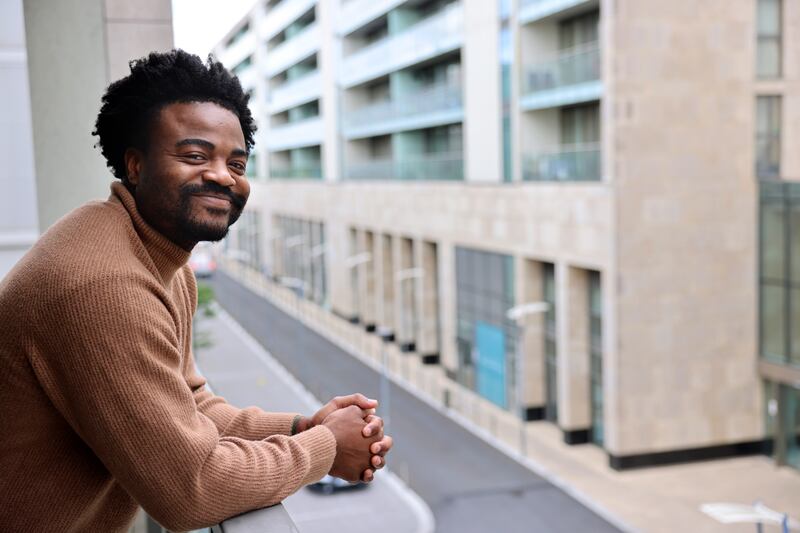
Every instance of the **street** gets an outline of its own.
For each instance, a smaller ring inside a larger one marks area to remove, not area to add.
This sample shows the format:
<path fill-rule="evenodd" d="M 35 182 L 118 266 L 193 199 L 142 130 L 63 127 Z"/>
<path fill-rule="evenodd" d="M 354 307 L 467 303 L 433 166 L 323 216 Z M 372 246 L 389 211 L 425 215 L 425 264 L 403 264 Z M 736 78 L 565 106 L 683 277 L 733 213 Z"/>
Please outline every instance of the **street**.
<path fill-rule="evenodd" d="M 588 531 L 594 532 L 617 531 L 614 527 L 562 491 L 475 436 L 449 418 L 396 385 L 391 384 L 391 434 L 396 441 L 388 465 L 430 506 L 435 518 L 437 531 L 442 533 L 495 531 L 506 533 L 540 531 L 565 532 Z M 221 306 L 317 397 L 324 400 L 340 394 L 361 392 L 372 398 L 378 397 L 379 374 L 327 340 L 293 319 L 222 272 L 218 272 L 210 283 Z"/>

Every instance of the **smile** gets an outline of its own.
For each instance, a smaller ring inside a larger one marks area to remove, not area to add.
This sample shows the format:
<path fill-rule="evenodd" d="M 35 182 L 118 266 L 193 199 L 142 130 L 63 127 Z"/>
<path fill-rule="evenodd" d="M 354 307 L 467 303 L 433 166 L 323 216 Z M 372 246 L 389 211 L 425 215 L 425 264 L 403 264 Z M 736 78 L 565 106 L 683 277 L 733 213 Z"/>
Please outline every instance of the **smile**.
<path fill-rule="evenodd" d="M 231 207 L 232 203 L 230 199 L 223 197 L 219 196 L 207 195 L 194 195 L 201 203 L 208 207 L 216 209 L 227 209 Z"/>

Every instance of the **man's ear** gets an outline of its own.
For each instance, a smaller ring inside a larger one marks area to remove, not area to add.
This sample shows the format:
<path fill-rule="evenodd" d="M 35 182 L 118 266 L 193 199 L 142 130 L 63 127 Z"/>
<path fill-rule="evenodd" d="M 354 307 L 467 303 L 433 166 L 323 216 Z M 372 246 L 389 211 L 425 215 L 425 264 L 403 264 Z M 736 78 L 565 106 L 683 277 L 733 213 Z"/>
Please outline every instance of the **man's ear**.
<path fill-rule="evenodd" d="M 136 148 L 127 148 L 125 152 L 124 157 L 127 179 L 130 184 L 135 186 L 139 184 L 144 158 L 142 151 Z"/>

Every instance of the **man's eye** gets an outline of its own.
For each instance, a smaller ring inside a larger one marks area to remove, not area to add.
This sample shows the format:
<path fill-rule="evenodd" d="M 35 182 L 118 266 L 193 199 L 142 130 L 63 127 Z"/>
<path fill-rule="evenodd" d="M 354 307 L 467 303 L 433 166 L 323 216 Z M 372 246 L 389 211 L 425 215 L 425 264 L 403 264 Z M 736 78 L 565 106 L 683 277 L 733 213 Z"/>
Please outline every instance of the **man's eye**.
<path fill-rule="evenodd" d="M 186 159 L 193 161 L 202 161 L 206 158 L 201 154 L 198 154 L 194 153 L 192 154 L 185 154 L 183 157 Z"/>

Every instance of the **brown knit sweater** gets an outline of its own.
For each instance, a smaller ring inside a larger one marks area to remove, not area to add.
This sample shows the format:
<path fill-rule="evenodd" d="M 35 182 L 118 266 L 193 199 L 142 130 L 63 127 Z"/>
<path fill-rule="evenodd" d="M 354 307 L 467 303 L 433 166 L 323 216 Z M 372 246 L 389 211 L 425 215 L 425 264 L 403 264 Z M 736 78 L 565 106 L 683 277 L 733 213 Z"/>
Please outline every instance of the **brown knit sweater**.
<path fill-rule="evenodd" d="M 169 530 L 186 530 L 211 525 L 231 516 L 278 502 L 305 484 L 318 480 L 331 469 L 336 447 L 332 433 L 323 426 L 289 437 L 293 414 L 266 413 L 256 408 L 236 409 L 204 388 L 205 380 L 196 373 L 191 352 L 191 321 L 196 305 L 196 284 L 187 262 L 189 254 L 152 229 L 138 214 L 132 197 L 122 184 L 114 183 L 109 201 L 89 203 L 67 215 L 49 230 L 0 284 L 0 530 L 9 532 L 124 531 L 130 526 L 139 505 Z"/>

